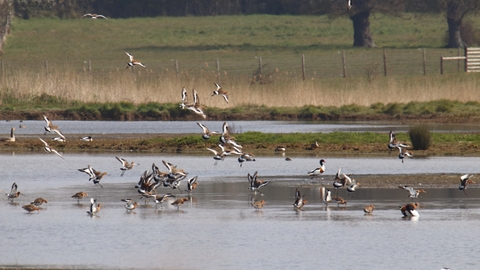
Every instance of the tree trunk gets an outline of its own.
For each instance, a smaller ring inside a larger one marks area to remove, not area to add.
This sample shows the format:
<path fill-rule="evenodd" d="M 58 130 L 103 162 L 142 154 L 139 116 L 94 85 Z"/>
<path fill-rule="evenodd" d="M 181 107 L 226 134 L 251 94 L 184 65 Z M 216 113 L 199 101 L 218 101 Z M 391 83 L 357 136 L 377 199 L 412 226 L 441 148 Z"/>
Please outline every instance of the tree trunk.
<path fill-rule="evenodd" d="M 447 13 L 448 35 L 448 42 L 447 47 L 450 48 L 464 48 L 468 45 L 463 42 L 462 35 L 460 29 L 462 25 L 462 19 L 465 13 L 459 15 L 458 8 L 459 7 L 453 7 L 449 6 Z"/>
<path fill-rule="evenodd" d="M 462 22 L 463 21 L 451 18 L 447 18 L 448 28 L 448 42 L 447 47 L 450 48 L 464 48 L 467 46 L 462 39 L 460 29 Z"/>
<path fill-rule="evenodd" d="M 376 47 L 372 37 L 370 30 L 370 24 L 369 19 L 370 11 L 361 11 L 349 17 L 352 21 L 354 30 L 354 40 L 353 47 L 367 47 L 371 48 Z"/>

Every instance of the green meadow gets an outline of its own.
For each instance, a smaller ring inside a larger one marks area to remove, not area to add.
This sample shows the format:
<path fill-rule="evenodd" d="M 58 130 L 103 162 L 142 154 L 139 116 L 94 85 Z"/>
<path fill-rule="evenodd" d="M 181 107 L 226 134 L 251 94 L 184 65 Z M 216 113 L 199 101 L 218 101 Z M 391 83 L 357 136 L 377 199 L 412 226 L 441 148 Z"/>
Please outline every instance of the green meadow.
<path fill-rule="evenodd" d="M 332 18 L 325 16 L 277 16 L 265 15 L 198 17 L 167 17 L 97 20 L 83 19 L 62 20 L 55 18 L 14 19 L 1 59 L 0 104 L 4 114 L 51 111 L 66 118 L 79 114 L 88 119 L 183 119 L 196 117 L 178 108 L 181 88 L 196 89 L 208 115 L 215 119 L 236 119 L 254 116 L 258 119 L 336 119 L 356 117 L 363 119 L 377 116 L 414 118 L 416 116 L 435 115 L 467 119 L 478 118 L 480 97 L 477 75 L 456 72 L 457 63 L 450 63 L 450 72 L 439 76 L 439 55 L 457 55 L 459 50 L 442 48 L 447 27 L 444 15 L 406 14 L 402 17 L 394 17 L 376 13 L 371 16 L 371 28 L 377 49 L 351 48 L 353 32 L 350 20 L 344 17 Z M 427 50 L 427 75 L 401 73 L 395 65 L 406 65 L 402 69 L 411 69 L 413 65 L 407 55 L 416 54 L 414 62 L 418 65 L 422 48 Z M 341 50 L 349 60 L 357 56 L 355 68 L 350 68 L 348 72 L 357 74 L 344 78 L 336 73 L 341 73 Z M 213 82 L 220 82 L 224 89 L 229 92 L 230 103 L 226 104 L 221 97 L 210 97 L 214 87 Z M 147 65 L 147 68 L 126 69 L 126 50 Z M 387 49 L 394 75 L 383 76 L 381 60 L 382 51 Z M 301 78 L 300 61 L 302 54 L 307 56 L 306 79 Z M 471 16 L 464 20 L 474 23 L 480 22 L 479 16 Z M 260 58 L 264 59 L 263 74 L 258 71 Z M 399 59 L 392 57 L 398 52 L 402 52 Z M 330 72 L 336 76 L 324 76 Z"/>

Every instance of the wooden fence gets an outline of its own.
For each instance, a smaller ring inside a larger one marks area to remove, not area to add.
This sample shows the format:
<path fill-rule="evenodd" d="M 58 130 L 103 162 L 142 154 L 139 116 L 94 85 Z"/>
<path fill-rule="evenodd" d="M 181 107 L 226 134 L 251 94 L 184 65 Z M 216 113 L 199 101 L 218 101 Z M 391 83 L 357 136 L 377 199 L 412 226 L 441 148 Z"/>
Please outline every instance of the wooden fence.
<path fill-rule="evenodd" d="M 147 76 L 161 76 L 167 73 L 173 73 L 179 76 L 206 75 L 218 77 L 218 81 L 224 76 L 241 76 L 253 78 L 257 77 L 276 76 L 286 79 L 307 80 L 314 79 L 346 77 L 366 77 L 371 78 L 380 76 L 415 75 L 440 74 L 464 71 L 465 56 L 463 50 L 451 49 L 420 49 L 383 49 L 334 51 L 317 55 L 301 54 L 290 54 L 258 56 L 253 56 L 249 59 L 224 58 L 212 59 L 151 59 L 145 63 L 148 68 L 138 67 L 130 71 Z M 88 60 L 62 61 L 52 59 L 41 61 L 18 61 L 0 60 L 0 75 L 4 77 L 19 71 L 31 70 L 48 74 L 53 74 L 57 71 L 73 70 L 100 76 L 105 73 L 130 72 L 126 67 L 126 61 Z M 471 56 L 467 61 L 468 70 L 480 70 L 480 60 L 474 60 Z M 467 49 L 468 54 L 475 54 L 480 56 L 480 50 L 474 51 L 472 47 Z M 438 61 L 438 56 L 442 59 L 439 68 Z M 454 59 L 458 62 L 451 61 L 444 62 Z"/>
<path fill-rule="evenodd" d="M 464 51 L 464 56 L 459 56 L 445 57 L 443 55 L 440 59 L 440 73 L 442 74 L 444 73 L 444 69 L 445 61 L 454 60 L 456 60 L 458 64 L 458 69 L 460 69 L 460 64 L 463 60 L 464 64 L 464 71 L 467 72 L 480 72 L 480 48 L 476 47 L 467 47 Z"/>

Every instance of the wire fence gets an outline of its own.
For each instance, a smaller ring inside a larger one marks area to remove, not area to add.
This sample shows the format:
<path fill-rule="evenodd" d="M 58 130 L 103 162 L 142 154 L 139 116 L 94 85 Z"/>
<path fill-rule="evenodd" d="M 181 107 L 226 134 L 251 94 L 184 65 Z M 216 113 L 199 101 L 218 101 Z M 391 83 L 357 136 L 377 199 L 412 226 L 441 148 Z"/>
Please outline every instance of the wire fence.
<path fill-rule="evenodd" d="M 1 77 L 21 71 L 31 71 L 42 72 L 46 74 L 61 71 L 69 70 L 100 75 L 108 73 L 123 72 L 129 72 L 140 73 L 146 76 L 161 76 L 167 73 L 192 76 L 201 76 L 207 74 L 220 78 L 224 76 L 246 76 L 254 79 L 268 76 L 274 74 L 278 74 L 286 79 L 306 80 L 326 78 L 363 77 L 414 75 L 441 74 L 441 56 L 464 56 L 464 51 L 455 49 L 421 49 L 380 49 L 340 51 L 318 54 L 282 54 L 251 57 L 250 59 L 240 58 L 194 59 L 182 60 L 176 59 L 160 60 L 150 59 L 144 62 L 147 68 L 137 66 L 133 69 L 128 69 L 125 61 L 82 60 L 76 61 L 47 60 L 41 61 L 16 61 L 0 60 Z M 464 72 L 465 60 L 447 61 L 443 66 L 443 73 Z"/>

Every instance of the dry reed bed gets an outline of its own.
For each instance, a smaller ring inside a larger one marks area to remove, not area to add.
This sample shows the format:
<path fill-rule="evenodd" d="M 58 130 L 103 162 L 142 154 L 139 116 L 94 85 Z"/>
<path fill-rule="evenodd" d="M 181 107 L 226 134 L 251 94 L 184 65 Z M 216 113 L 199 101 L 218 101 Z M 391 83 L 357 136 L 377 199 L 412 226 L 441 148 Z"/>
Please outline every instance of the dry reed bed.
<path fill-rule="evenodd" d="M 115 70 L 101 74 L 78 72 L 66 69 L 62 70 L 50 70 L 48 74 L 36 71 L 14 71 L 4 75 L 1 81 L 1 93 L 9 92 L 14 98 L 27 99 L 44 93 L 71 101 L 92 102 L 120 102 L 125 101 L 137 104 L 150 102 L 165 103 L 180 103 L 182 87 L 186 87 L 191 94 L 191 89 L 196 89 L 200 96 L 202 104 L 209 107 L 223 108 L 250 105 L 263 105 L 269 107 L 300 107 L 305 105 L 324 106 L 338 106 L 354 104 L 364 106 L 380 102 L 384 104 L 393 103 L 424 102 L 443 99 L 463 102 L 472 101 L 480 102 L 477 79 L 478 75 L 461 73 L 444 75 L 378 77 L 372 81 L 364 77 L 320 79 L 311 78 L 305 81 L 281 72 L 275 72 L 259 80 L 254 80 L 248 76 L 229 76 L 223 73 L 221 83 L 230 96 L 230 103 L 226 104 L 221 97 L 211 97 L 212 92 L 215 88 L 213 82 L 217 81 L 216 73 L 206 72 L 191 75 L 184 73 L 177 74 L 168 71 L 157 73 L 147 69 L 138 70 L 133 73 L 128 70 Z"/>

